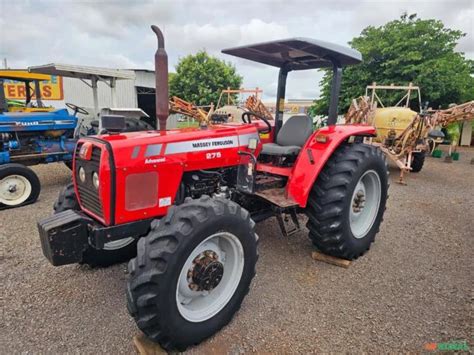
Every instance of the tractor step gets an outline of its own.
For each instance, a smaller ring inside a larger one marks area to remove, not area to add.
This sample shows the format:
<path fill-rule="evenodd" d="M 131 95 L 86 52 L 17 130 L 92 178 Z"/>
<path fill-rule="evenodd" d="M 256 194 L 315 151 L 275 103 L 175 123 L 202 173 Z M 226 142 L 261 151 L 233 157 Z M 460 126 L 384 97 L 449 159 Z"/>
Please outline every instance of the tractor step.
<path fill-rule="evenodd" d="M 300 231 L 301 227 L 295 209 L 291 208 L 287 213 L 283 213 L 275 210 L 275 218 L 276 216 L 281 231 L 284 237 L 288 237 Z"/>
<path fill-rule="evenodd" d="M 286 181 L 287 180 L 281 177 L 265 175 L 257 175 L 255 181 L 255 191 L 261 191 L 265 190 L 283 188 L 285 185 Z"/>
<path fill-rule="evenodd" d="M 268 189 L 256 192 L 255 194 L 260 197 L 266 200 L 279 207 L 284 208 L 299 206 L 294 200 L 286 196 L 285 188 L 271 188 L 273 189 Z"/>

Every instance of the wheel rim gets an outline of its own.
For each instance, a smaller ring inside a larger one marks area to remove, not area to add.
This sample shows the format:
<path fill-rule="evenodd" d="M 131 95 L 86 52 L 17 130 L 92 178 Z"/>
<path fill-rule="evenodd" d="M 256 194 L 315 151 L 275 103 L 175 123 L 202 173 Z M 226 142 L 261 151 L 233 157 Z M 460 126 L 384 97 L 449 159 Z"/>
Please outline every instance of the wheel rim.
<path fill-rule="evenodd" d="M 0 180 L 0 203 L 5 205 L 12 206 L 18 205 L 26 201 L 30 196 L 32 191 L 32 187 L 30 181 L 25 177 L 21 175 L 10 175 Z"/>
<path fill-rule="evenodd" d="M 203 322 L 213 317 L 226 306 L 234 294 L 239 284 L 244 269 L 244 254 L 241 242 L 235 235 L 227 232 L 219 232 L 208 237 L 192 251 L 184 264 L 179 276 L 176 289 L 176 303 L 181 316 L 191 322 Z"/>
<path fill-rule="evenodd" d="M 358 239 L 364 238 L 372 227 L 376 219 L 379 209 L 381 197 L 381 183 L 379 175 L 373 170 L 369 170 L 363 174 L 356 185 L 352 196 L 350 210 L 350 226 L 353 236 Z"/>
<path fill-rule="evenodd" d="M 114 241 L 110 241 L 112 242 L 105 243 L 103 249 L 106 250 L 115 250 L 123 248 L 130 244 L 134 241 L 134 238 L 130 237 L 128 238 L 121 239 Z"/>

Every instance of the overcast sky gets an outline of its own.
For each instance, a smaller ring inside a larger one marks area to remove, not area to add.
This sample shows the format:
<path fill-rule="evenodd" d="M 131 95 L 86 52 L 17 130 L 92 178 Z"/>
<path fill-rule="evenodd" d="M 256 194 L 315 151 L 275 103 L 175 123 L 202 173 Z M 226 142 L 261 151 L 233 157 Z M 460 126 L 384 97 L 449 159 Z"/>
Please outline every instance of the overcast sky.
<path fill-rule="evenodd" d="M 379 26 L 400 16 L 403 12 L 416 13 L 422 18 L 434 18 L 442 20 L 447 27 L 463 31 L 468 35 L 459 43 L 458 50 L 464 52 L 468 58 L 474 58 L 474 0 L 384 1 L 337 1 L 274 1 L 193 0 L 187 1 L 42 1 L 0 0 L 0 58 L 7 58 L 9 68 L 24 68 L 53 62 L 119 68 L 138 68 L 153 69 L 153 56 L 156 49 L 156 40 L 150 29 L 151 23 L 160 26 L 164 31 L 171 72 L 180 57 L 204 49 L 210 53 L 235 64 L 239 73 L 244 76 L 244 87 L 263 87 L 267 99 L 275 96 L 277 69 L 220 54 L 220 50 L 228 47 L 296 36 L 316 38 L 344 45 L 368 25 Z M 319 94 L 318 85 L 321 75 L 316 72 L 290 73 L 287 98 L 314 98 Z"/>

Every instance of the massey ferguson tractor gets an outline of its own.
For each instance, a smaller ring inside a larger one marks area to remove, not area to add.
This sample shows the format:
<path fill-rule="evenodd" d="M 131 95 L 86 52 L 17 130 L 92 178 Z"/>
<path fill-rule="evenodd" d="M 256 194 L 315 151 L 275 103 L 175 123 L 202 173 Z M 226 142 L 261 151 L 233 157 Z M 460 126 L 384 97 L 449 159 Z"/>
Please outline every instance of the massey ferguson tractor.
<path fill-rule="evenodd" d="M 168 350 L 183 350 L 208 338 L 228 323 L 240 307 L 255 274 L 258 239 L 254 224 L 275 216 L 285 236 L 299 229 L 298 214 L 306 214 L 310 239 L 320 251 L 341 258 L 356 259 L 368 250 L 378 231 L 384 214 L 388 185 L 387 167 L 384 156 L 378 148 L 363 143 L 365 137 L 376 136 L 375 128 L 365 125 L 335 126 L 342 67 L 361 62 L 360 52 L 314 39 L 296 38 L 256 44 L 223 50 L 227 54 L 279 68 L 276 117 L 273 123 L 254 112 L 244 112 L 240 122 L 217 124 L 179 130 L 165 130 L 168 111 L 168 69 L 163 35 L 157 26 L 151 26 L 158 39 L 158 49 L 155 56 L 156 76 L 156 107 L 160 130 L 122 134 L 123 117 L 102 117 L 102 125 L 109 133 L 80 139 L 76 146 L 73 164 L 73 183 L 62 191 L 54 207 L 56 214 L 37 222 L 44 255 L 54 266 L 79 263 L 102 266 L 132 258 L 128 266 L 130 276 L 126 290 L 128 309 L 138 326 L 148 337 Z M 287 74 L 292 71 L 329 67 L 334 71 L 327 127 L 312 132 L 312 120 L 306 116 L 293 116 L 282 124 Z"/>

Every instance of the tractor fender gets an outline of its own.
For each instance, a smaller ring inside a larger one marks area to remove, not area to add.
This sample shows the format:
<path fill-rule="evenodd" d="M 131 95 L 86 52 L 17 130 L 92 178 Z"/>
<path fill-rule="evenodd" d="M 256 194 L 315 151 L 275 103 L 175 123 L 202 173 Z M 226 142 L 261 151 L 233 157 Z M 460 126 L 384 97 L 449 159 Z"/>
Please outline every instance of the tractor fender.
<path fill-rule="evenodd" d="M 329 158 L 337 148 L 351 136 L 376 136 L 376 131 L 374 127 L 365 125 L 336 125 L 334 126 L 324 127 L 314 132 L 303 147 L 295 164 L 291 174 L 290 174 L 287 186 L 288 196 L 298 203 L 300 207 L 306 207 L 307 201 L 311 190 L 319 174 Z"/>

